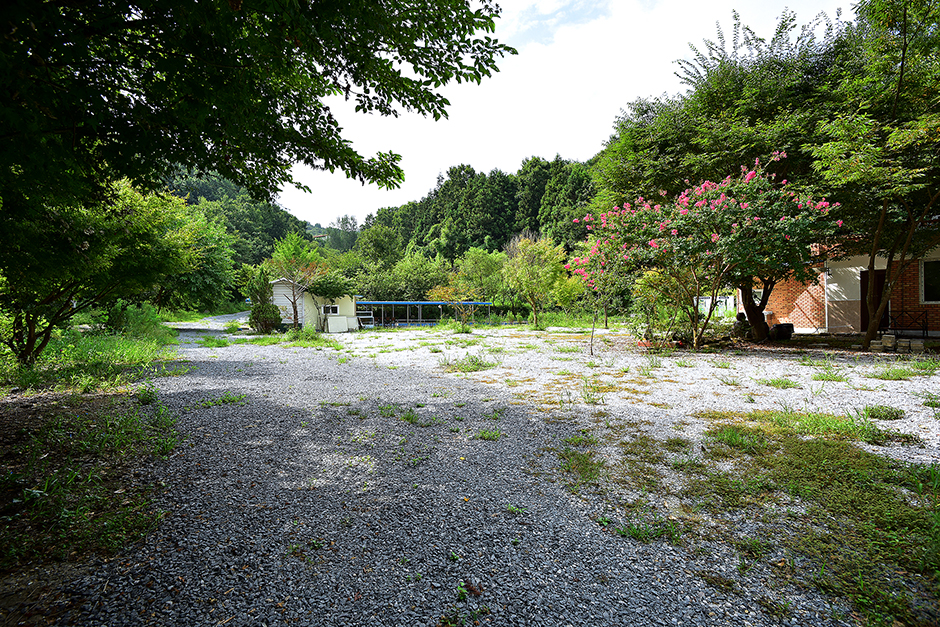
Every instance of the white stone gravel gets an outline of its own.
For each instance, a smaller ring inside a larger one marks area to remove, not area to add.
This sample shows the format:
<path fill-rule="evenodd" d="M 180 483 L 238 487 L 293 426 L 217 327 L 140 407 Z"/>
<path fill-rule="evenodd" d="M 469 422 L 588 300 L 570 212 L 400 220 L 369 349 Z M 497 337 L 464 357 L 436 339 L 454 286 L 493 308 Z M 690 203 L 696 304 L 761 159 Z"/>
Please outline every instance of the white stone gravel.
<path fill-rule="evenodd" d="M 716 542 L 708 555 L 656 541 L 645 545 L 606 531 L 593 519 L 617 510 L 616 495 L 574 494 L 565 488 L 557 456 L 546 449 L 563 438 L 608 420 L 635 420 L 653 437 L 700 437 L 707 425 L 691 415 L 701 409 L 792 408 L 842 412 L 878 403 L 903 408 L 908 417 L 885 426 L 921 436 L 924 447 L 881 447 L 878 452 L 921 462 L 938 461 L 940 424 L 919 394 L 938 391 L 937 376 L 892 383 L 864 377 L 879 366 L 871 360 L 837 355 L 831 358 L 851 379 L 846 383 L 812 382 L 813 367 L 799 364 L 797 355 L 738 355 L 674 354 L 640 377 L 652 363 L 619 333 L 598 333 L 590 356 L 585 333 L 534 332 L 510 328 L 460 335 L 425 330 L 341 335 L 342 351 L 243 344 L 207 349 L 192 342 L 215 325 L 181 331 L 181 354 L 193 369 L 183 376 L 156 378 L 160 401 L 180 414 L 179 429 L 189 438 L 168 461 L 154 461 L 146 471 L 161 486 L 154 504 L 168 513 L 150 537 L 73 585 L 70 599 L 77 602 L 59 623 L 89 625 L 437 625 L 444 618 L 499 625 L 849 625 L 846 605 L 809 588 L 773 583 L 768 564 L 758 565 L 742 587 L 727 593 L 704 583 L 702 570 L 735 577 L 737 554 Z M 497 367 L 466 375 L 444 373 L 440 359 L 457 360 L 469 354 L 500 363 Z M 603 407 L 584 404 L 583 377 L 618 386 L 605 394 Z M 787 600 L 793 613 L 783 620 L 767 614 L 756 602 L 760 597 Z M 790 375 L 802 388 L 778 391 L 755 380 Z M 246 396 L 242 404 L 209 404 L 227 393 Z M 497 442 L 474 437 L 482 430 L 500 430 Z M 649 494 L 652 505 L 667 514 L 669 505 Z M 423 427 L 400 420 L 408 410 Z M 741 385 L 725 385 L 717 377 L 735 377 Z M 730 521 L 746 529 L 748 520 Z"/>

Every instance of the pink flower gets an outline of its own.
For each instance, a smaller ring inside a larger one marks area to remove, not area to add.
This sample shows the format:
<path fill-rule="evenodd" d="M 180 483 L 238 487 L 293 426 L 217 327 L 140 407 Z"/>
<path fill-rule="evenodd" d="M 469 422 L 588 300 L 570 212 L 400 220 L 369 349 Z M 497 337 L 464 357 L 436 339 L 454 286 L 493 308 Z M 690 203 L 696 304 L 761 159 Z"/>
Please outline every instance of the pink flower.
<path fill-rule="evenodd" d="M 658 249 L 659 247 L 655 240 L 651 240 L 650 239 L 649 244 L 652 248 Z"/>
<path fill-rule="evenodd" d="M 715 233 L 712 233 L 711 238 L 711 240 L 713 243 L 718 241 L 719 237 L 719 234 Z"/>
<path fill-rule="evenodd" d="M 577 224 L 581 221 L 577 218 L 576 217 L 573 221 L 573 223 Z"/>
<path fill-rule="evenodd" d="M 843 221 L 841 220 L 837 220 L 836 223 L 838 227 L 842 227 L 843 223 Z"/>
<path fill-rule="evenodd" d="M 677 229 L 672 229 L 671 231 L 671 235 L 677 235 L 678 232 Z"/>
<path fill-rule="evenodd" d="M 680 215 L 687 215 L 688 213 L 688 209 L 684 208 L 680 210 Z"/>
<path fill-rule="evenodd" d="M 751 180 L 757 176 L 756 172 L 752 170 L 746 174 L 745 179 L 744 179 L 746 183 L 750 182 Z"/>

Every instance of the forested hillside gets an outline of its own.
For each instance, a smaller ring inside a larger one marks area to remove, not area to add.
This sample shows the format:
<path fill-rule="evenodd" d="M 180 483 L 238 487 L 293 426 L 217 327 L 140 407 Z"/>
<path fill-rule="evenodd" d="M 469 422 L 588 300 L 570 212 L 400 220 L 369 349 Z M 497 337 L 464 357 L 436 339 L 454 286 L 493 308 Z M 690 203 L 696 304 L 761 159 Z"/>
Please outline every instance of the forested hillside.
<path fill-rule="evenodd" d="M 233 262 L 238 266 L 242 264 L 257 264 L 270 257 L 276 241 L 283 238 L 290 232 L 306 233 L 310 230 L 323 232 L 322 228 L 316 229 L 295 217 L 278 205 L 254 199 L 248 190 L 216 174 L 201 176 L 196 176 L 188 172 L 181 171 L 167 181 L 167 187 L 173 195 L 186 199 L 188 205 L 198 207 L 210 220 L 220 222 L 232 237 Z"/>
<path fill-rule="evenodd" d="M 575 217 L 583 216 L 585 209 L 595 195 L 595 187 L 586 164 L 565 160 L 557 156 L 551 161 L 538 157 L 527 158 L 516 173 L 508 174 L 499 170 L 483 173 L 466 164 L 451 167 L 438 178 L 437 185 L 423 198 L 398 207 L 383 208 L 365 219 L 364 230 L 379 224 L 389 227 L 402 245 L 409 250 L 444 258 L 451 263 L 471 248 L 482 248 L 489 251 L 501 250 L 514 234 L 527 230 L 541 233 L 563 244 L 570 250 L 585 237 L 586 231 L 572 222 Z"/>

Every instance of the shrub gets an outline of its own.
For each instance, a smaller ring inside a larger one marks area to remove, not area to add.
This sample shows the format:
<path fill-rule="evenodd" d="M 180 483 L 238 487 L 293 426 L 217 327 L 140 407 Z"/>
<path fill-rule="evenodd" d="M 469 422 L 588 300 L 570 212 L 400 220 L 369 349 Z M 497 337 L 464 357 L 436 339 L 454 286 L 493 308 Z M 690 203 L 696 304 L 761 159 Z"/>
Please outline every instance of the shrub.
<path fill-rule="evenodd" d="M 267 302 L 265 303 L 257 303 L 252 306 L 249 322 L 250 326 L 257 332 L 266 334 L 271 332 L 278 327 L 281 321 L 281 316 L 278 307 L 271 303 Z"/>

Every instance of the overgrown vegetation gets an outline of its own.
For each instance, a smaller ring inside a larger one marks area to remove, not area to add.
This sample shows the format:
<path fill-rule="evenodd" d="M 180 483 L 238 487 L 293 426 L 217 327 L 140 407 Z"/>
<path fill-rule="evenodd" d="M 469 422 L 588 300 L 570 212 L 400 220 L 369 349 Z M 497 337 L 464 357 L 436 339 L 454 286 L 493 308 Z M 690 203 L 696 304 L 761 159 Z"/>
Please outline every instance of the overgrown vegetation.
<path fill-rule="evenodd" d="M 74 328 L 54 331 L 47 347 L 32 364 L 20 364 L 10 351 L 0 348 L 0 386 L 29 391 L 51 388 L 62 390 L 72 389 L 87 393 L 100 389 L 113 390 L 132 383 L 156 361 L 171 359 L 174 353 L 165 346 L 175 341 L 175 332 L 162 324 L 154 309 L 148 305 L 122 308 L 118 305 L 119 312 L 106 311 L 97 316 L 90 330 L 82 332 Z"/>
<path fill-rule="evenodd" d="M 155 526 L 161 517 L 149 504 L 150 485 L 141 484 L 131 477 L 139 458 L 147 456 L 167 457 L 181 440 L 175 428 L 176 417 L 145 392 L 140 403 L 127 397 L 106 396 L 87 401 L 80 399 L 49 408 L 52 415 L 33 432 L 22 430 L 3 446 L 6 461 L 0 481 L 0 547 L 0 572 L 15 567 L 29 560 L 78 560 L 90 553 L 111 553 L 140 538 Z"/>
<path fill-rule="evenodd" d="M 701 525 L 699 512 L 707 512 L 709 518 L 728 520 L 741 516 L 760 522 L 761 537 L 739 535 L 734 524 L 723 523 L 718 534 L 739 553 L 741 576 L 768 559 L 772 547 L 782 547 L 796 557 L 785 571 L 767 563 L 776 577 L 849 599 L 859 615 L 870 624 L 930 625 L 936 600 L 940 595 L 940 466 L 899 462 L 861 450 L 856 442 L 917 444 L 918 437 L 877 427 L 872 420 L 896 420 L 904 413 L 887 406 L 869 406 L 863 410 L 839 415 L 788 410 L 740 412 L 704 411 L 695 415 L 712 424 L 701 447 L 702 457 L 693 456 L 694 449 L 682 437 L 660 442 L 639 432 L 628 435 L 618 427 L 607 436 L 622 452 L 623 464 L 605 464 L 593 449 L 598 443 L 575 434 L 564 441 L 568 446 L 558 452 L 562 474 L 573 491 L 589 486 L 633 495 L 624 507 L 622 525 L 613 524 L 610 516 L 603 516 L 606 529 L 644 543 L 662 537 L 674 543 L 698 543 L 716 531 Z M 665 518 L 647 507 L 645 495 L 654 490 L 660 499 L 667 493 L 681 503 L 677 517 Z M 738 588 L 737 582 L 706 572 L 704 579 L 732 592 Z M 663 463 L 680 475 L 679 485 L 662 483 Z M 773 613 L 787 608 L 787 602 L 770 600 L 764 610 Z"/>

